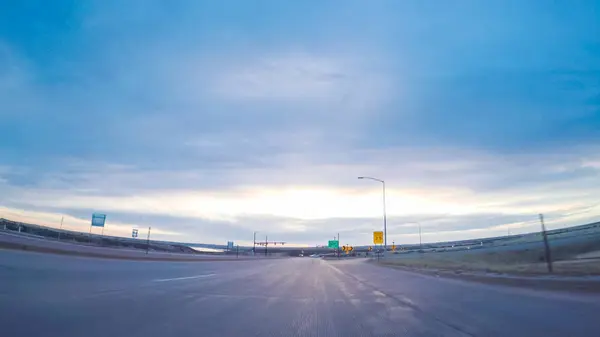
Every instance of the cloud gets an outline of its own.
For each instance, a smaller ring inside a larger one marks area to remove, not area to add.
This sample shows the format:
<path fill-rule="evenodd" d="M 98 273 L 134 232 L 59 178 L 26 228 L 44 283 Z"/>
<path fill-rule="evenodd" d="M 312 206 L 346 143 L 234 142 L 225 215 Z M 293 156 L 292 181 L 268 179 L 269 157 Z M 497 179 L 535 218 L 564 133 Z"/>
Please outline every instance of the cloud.
<path fill-rule="evenodd" d="M 338 106 L 349 106 L 343 102 L 369 101 L 373 104 L 381 104 L 380 100 L 389 93 L 391 82 L 386 76 L 371 69 L 366 64 L 366 55 L 354 54 L 351 59 L 348 54 L 301 51 L 291 49 L 278 52 L 250 54 L 246 53 L 243 58 L 233 59 L 226 64 L 221 63 L 221 70 L 215 72 L 215 93 L 225 99 L 240 100 L 252 102 L 271 101 L 291 101 L 295 104 L 312 106 L 316 103 L 330 103 L 334 109 Z M 336 114 L 340 112 L 324 110 L 319 114 Z M 310 110 L 304 112 L 310 114 Z"/>
<path fill-rule="evenodd" d="M 217 241 L 228 239 L 241 240 L 254 230 L 268 232 L 285 240 L 306 243 L 314 242 L 324 232 L 343 232 L 346 239 L 357 243 L 372 230 L 381 226 L 381 186 L 355 180 L 358 175 L 367 174 L 385 178 L 387 182 L 387 207 L 390 236 L 402 242 L 415 242 L 414 229 L 406 223 L 419 221 L 429 239 L 444 240 L 484 236 L 503 235 L 509 228 L 512 232 L 537 230 L 536 218 L 538 213 L 546 213 L 549 228 L 593 220 L 598 214 L 595 192 L 599 186 L 598 170 L 588 166 L 595 158 L 596 148 L 566 150 L 551 154 L 500 156 L 480 152 L 446 148 L 430 152 L 404 149 L 353 153 L 346 157 L 307 157 L 288 165 L 284 161 L 254 170 L 243 167 L 218 170 L 216 182 L 203 169 L 178 171 L 143 171 L 129 166 L 75 163 L 67 172 L 39 176 L 42 180 L 31 186 L 17 186 L 11 182 L 16 170 L 4 169 L 5 197 L 13 207 L 59 212 L 86 214 L 96 211 L 107 212 L 114 219 L 129 219 L 130 223 L 151 222 L 158 228 L 185 234 L 189 238 L 213 238 Z M 358 156 L 368 164 L 356 163 Z M 219 235 L 220 227 L 230 229 Z"/>
<path fill-rule="evenodd" d="M 0 39 L 0 118 L 6 121 L 13 121 L 17 118 L 26 117 L 25 112 L 39 105 L 30 99 L 36 95 L 33 91 L 32 82 L 34 77 L 30 70 L 30 65 L 12 48 L 7 43 Z"/>
<path fill-rule="evenodd" d="M 214 91 L 228 99 L 267 99 L 274 100 L 281 99 L 285 100 L 318 99 L 330 99 L 341 94 L 348 76 L 341 64 L 332 59 L 318 58 L 300 54 L 290 54 L 290 55 L 263 57 L 257 60 L 251 59 L 245 61 L 246 65 L 237 65 L 220 75 Z"/>

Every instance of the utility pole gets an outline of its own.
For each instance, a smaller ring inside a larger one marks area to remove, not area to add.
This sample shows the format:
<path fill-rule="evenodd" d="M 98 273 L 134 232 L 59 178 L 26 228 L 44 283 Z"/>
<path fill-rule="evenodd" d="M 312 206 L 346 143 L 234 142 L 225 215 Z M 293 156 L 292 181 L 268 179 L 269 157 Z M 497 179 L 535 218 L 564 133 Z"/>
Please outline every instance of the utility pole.
<path fill-rule="evenodd" d="M 61 218 L 60 229 L 59 227 L 58 237 L 59 242 L 60 240 L 62 229 L 64 217 L 63 215 Z"/>
<path fill-rule="evenodd" d="M 148 254 L 149 250 L 149 242 L 151 230 L 151 228 L 150 226 L 148 230 L 147 241 L 147 245 L 146 254 Z"/>
<path fill-rule="evenodd" d="M 337 234 L 337 239 L 338 243 L 337 252 L 337 258 L 340 259 L 340 252 L 339 241 L 340 243 L 339 238 L 340 236 L 338 232 Z"/>
<path fill-rule="evenodd" d="M 253 246 L 253 256 L 257 254 L 255 254 L 256 240 L 256 232 L 257 234 L 256 230 L 254 233 Z"/>
<path fill-rule="evenodd" d="M 265 257 L 267 256 L 268 244 L 268 236 L 266 236 L 265 239 Z"/>
<path fill-rule="evenodd" d="M 543 214 L 539 214 L 542 230 L 542 234 L 544 242 L 545 250 L 545 257 L 547 264 L 548 271 L 549 273 L 553 273 L 552 262 L 551 257 L 551 253 L 547 237 Z"/>

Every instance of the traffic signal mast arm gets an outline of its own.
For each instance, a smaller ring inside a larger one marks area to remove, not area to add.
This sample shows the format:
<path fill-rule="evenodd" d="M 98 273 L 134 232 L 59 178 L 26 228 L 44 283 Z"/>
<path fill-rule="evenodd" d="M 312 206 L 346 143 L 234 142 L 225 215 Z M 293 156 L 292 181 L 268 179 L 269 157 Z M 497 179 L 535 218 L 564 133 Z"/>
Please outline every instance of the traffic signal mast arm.
<path fill-rule="evenodd" d="M 255 242 L 256 245 L 263 246 L 271 244 L 275 245 L 279 244 L 283 245 L 287 242 L 275 241 L 266 241 L 262 242 Z"/>

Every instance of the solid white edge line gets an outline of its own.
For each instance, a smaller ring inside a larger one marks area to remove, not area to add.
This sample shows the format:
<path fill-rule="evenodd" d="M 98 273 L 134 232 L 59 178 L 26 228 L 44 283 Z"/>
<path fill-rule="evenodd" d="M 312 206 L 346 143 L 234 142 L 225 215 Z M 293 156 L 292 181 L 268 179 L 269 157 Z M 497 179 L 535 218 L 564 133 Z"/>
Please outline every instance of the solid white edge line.
<path fill-rule="evenodd" d="M 192 276 L 175 278 L 163 279 L 156 279 L 152 281 L 154 282 L 163 282 L 180 280 L 193 279 L 206 277 L 210 277 L 216 275 L 216 274 L 212 273 L 214 274 L 207 274 Z"/>

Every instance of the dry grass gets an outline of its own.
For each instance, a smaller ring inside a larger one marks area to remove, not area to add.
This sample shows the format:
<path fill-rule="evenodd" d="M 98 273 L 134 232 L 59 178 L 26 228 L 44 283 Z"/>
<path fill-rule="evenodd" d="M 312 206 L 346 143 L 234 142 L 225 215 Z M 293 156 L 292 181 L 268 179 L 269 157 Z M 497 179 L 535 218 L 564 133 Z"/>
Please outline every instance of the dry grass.
<path fill-rule="evenodd" d="M 457 271 L 476 271 L 515 274 L 547 274 L 547 267 L 546 263 L 513 264 L 492 264 L 481 261 L 469 261 L 449 259 L 426 257 L 415 259 L 392 259 L 380 262 L 383 264 L 397 265 L 416 268 L 433 269 Z M 592 260 L 558 261 L 553 264 L 553 269 L 554 273 L 566 275 L 600 275 L 600 260 Z"/>
<path fill-rule="evenodd" d="M 515 274 L 547 274 L 547 269 L 543 246 L 530 246 L 520 249 L 516 247 L 512 249 L 487 249 L 459 252 L 429 253 L 398 254 L 386 259 L 383 264 L 396 265 L 417 268 L 457 271 L 470 271 L 493 272 Z M 600 241 L 596 238 L 584 238 L 557 245 L 552 249 L 553 268 L 555 274 L 572 275 L 600 275 L 600 259 L 577 259 L 578 255 L 600 250 Z"/>

